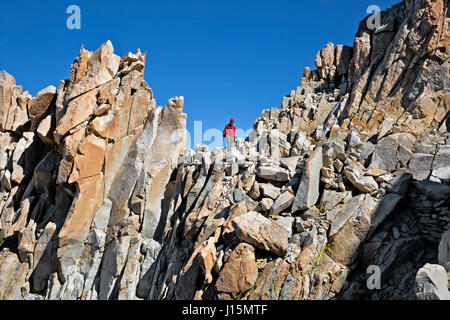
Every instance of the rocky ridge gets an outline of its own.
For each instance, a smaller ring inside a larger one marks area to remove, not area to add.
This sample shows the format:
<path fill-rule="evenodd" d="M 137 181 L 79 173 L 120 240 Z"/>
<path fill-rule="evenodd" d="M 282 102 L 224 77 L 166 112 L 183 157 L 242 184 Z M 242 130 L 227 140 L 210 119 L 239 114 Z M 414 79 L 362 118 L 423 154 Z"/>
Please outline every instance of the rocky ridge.
<path fill-rule="evenodd" d="M 194 150 L 185 150 L 186 115 L 182 113 L 183 97 L 172 97 L 164 108 L 157 106 L 151 89 L 143 79 L 145 53 L 116 56 L 110 41 L 92 53 L 82 48 L 71 69 L 70 79 L 40 91 L 34 98 L 20 87 L 6 71 L 0 72 L 0 184 L 0 299 L 449 299 L 450 261 L 450 81 L 449 62 L 450 38 L 448 1 L 439 0 L 407 0 L 382 13 L 381 26 L 370 31 L 362 20 L 352 48 L 328 43 L 315 57 L 316 70 L 304 69 L 300 85 L 281 101 L 281 107 L 263 110 L 247 140 L 239 140 L 233 153 L 199 144 Z M 377 266 L 381 273 L 380 289 L 368 289 L 369 266 Z"/>

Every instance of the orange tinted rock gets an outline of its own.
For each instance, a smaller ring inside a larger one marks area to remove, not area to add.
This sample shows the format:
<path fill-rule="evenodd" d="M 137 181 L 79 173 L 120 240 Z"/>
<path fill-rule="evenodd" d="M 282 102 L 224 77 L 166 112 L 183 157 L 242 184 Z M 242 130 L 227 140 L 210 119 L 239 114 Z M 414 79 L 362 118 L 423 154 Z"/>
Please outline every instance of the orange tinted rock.
<path fill-rule="evenodd" d="M 76 83 L 72 91 L 71 91 L 69 99 L 72 99 L 93 89 L 113 79 L 119 69 L 120 57 L 114 54 L 114 49 L 111 42 L 107 41 L 92 54 L 87 62 L 88 63 L 81 68 L 79 73 L 78 71 L 77 77 L 82 77 L 80 81 Z M 83 74 L 84 68 L 86 68 L 85 75 Z"/>
<path fill-rule="evenodd" d="M 216 290 L 224 296 L 223 298 L 239 298 L 242 294 L 251 289 L 257 280 L 258 272 L 258 268 L 255 259 L 255 254 L 254 249 L 251 245 L 244 243 L 240 243 L 232 252 L 228 260 L 225 264 L 216 283 Z"/>
<path fill-rule="evenodd" d="M 61 160 L 59 165 L 56 183 L 61 184 L 67 182 L 67 181 L 72 170 L 74 158 L 81 140 L 85 132 L 85 128 L 81 127 L 76 131 L 72 134 L 68 136 L 64 139 L 60 148 Z"/>
<path fill-rule="evenodd" d="M 61 138 L 65 136 L 70 131 L 85 121 L 92 115 L 97 104 L 97 100 L 98 88 L 85 94 L 75 98 L 68 103 L 66 112 L 65 113 L 57 124 L 54 134 L 57 143 L 61 142 Z"/>
<path fill-rule="evenodd" d="M 107 144 L 105 140 L 91 134 L 79 145 L 77 154 L 75 156 L 74 162 L 74 166 L 68 182 L 71 183 L 81 180 L 88 177 L 91 177 L 100 173 L 103 167 L 104 160 Z"/>
<path fill-rule="evenodd" d="M 16 254 L 9 251 L 10 250 L 4 249 L 0 254 L 0 300 L 15 300 L 22 299 L 21 288 L 25 286 L 28 269 L 28 263 L 20 263 L 20 262 Z"/>
<path fill-rule="evenodd" d="M 81 180 L 77 184 L 78 191 L 67 216 L 64 224 L 58 236 L 59 243 L 59 247 L 57 251 L 57 255 L 61 265 L 61 275 L 66 278 L 79 255 L 90 226 L 96 212 L 100 207 L 103 201 L 104 178 L 102 172 L 98 175 Z"/>
<path fill-rule="evenodd" d="M 32 99 L 28 92 L 22 92 L 22 86 L 17 86 L 14 78 L 5 71 L 0 71 L 0 130 L 6 130 L 15 131 L 28 121 L 28 104 Z"/>

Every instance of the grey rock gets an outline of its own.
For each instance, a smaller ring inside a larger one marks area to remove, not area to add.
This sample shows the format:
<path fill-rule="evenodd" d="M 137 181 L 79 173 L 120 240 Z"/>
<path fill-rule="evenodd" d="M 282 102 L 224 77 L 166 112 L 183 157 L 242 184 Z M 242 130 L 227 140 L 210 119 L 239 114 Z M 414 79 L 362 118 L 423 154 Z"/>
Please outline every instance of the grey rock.
<path fill-rule="evenodd" d="M 395 240 L 399 239 L 400 235 L 399 230 L 395 227 L 394 226 L 392 230 L 393 232 L 394 239 L 397 239 Z"/>
<path fill-rule="evenodd" d="M 402 196 L 398 194 L 394 193 L 386 194 L 379 203 L 372 217 L 371 222 L 371 228 L 369 232 L 369 237 L 382 223 L 393 211 L 402 198 Z"/>
<path fill-rule="evenodd" d="M 414 179 L 419 180 L 427 179 L 429 176 L 431 172 L 431 167 L 433 162 L 434 156 L 430 154 L 426 154 L 416 153 L 412 158 L 409 163 L 409 168 L 412 173 L 414 177 Z"/>
<path fill-rule="evenodd" d="M 233 200 L 235 203 L 243 201 L 245 201 L 245 194 L 242 190 L 238 189 L 235 189 L 233 192 Z"/>
<path fill-rule="evenodd" d="M 8 154 L 6 146 L 1 146 L 0 144 L 0 171 L 5 169 L 7 165 L 8 158 Z"/>
<path fill-rule="evenodd" d="M 263 212 L 268 212 L 271 208 L 274 202 L 273 199 L 269 198 L 263 198 L 259 204 Z"/>
<path fill-rule="evenodd" d="M 261 193 L 264 197 L 268 197 L 274 200 L 280 195 L 280 189 L 270 184 L 262 183 L 260 183 L 259 185 L 260 191 L 260 195 Z"/>
<path fill-rule="evenodd" d="M 323 161 L 322 148 L 318 147 L 311 155 L 306 163 L 301 180 L 292 208 L 292 212 L 306 209 L 310 207 L 316 203 L 319 197 L 320 172 L 323 165 Z"/>
<path fill-rule="evenodd" d="M 344 167 L 343 171 L 345 175 L 352 184 L 360 191 L 366 193 L 370 193 L 375 191 L 378 189 L 378 185 L 375 180 L 372 176 L 365 176 L 363 171 L 363 167 L 356 162 L 352 162 L 349 166 Z"/>
<path fill-rule="evenodd" d="M 294 157 L 282 158 L 280 161 L 280 165 L 284 168 L 288 169 L 291 172 L 295 172 L 299 159 L 299 157 L 297 156 L 292 156 Z"/>
<path fill-rule="evenodd" d="M 233 176 L 239 173 L 239 167 L 237 163 L 236 162 L 232 162 L 231 164 L 227 166 L 226 171 L 227 175 L 229 176 Z"/>
<path fill-rule="evenodd" d="M 444 267 L 440 265 L 435 265 L 426 263 L 417 273 L 415 280 L 414 288 L 416 296 L 418 300 L 450 300 L 450 293 L 448 289 L 448 276 L 446 271 Z"/>
<path fill-rule="evenodd" d="M 286 210 L 291 206 L 293 202 L 295 197 L 294 196 L 291 192 L 287 191 L 285 191 L 277 198 L 271 208 L 270 213 L 272 215 L 277 215 L 285 210 Z"/>
<path fill-rule="evenodd" d="M 274 107 L 273 106 L 270 110 L 270 120 L 276 120 L 278 118 L 280 110 L 278 108 Z"/>
<path fill-rule="evenodd" d="M 196 153 L 199 152 L 208 152 L 208 146 L 204 144 L 197 144 L 196 146 L 195 144 L 195 149 L 194 149 Z"/>
<path fill-rule="evenodd" d="M 368 169 L 371 170 L 376 170 L 391 171 L 395 169 L 397 164 L 397 154 L 398 144 L 397 140 L 394 135 L 390 135 L 380 140 L 375 148 L 373 153 L 371 162 Z"/>
<path fill-rule="evenodd" d="M 409 186 L 412 181 L 413 177 L 412 174 L 408 173 L 402 173 L 398 175 L 389 183 L 389 184 L 386 190 L 390 192 L 396 193 L 402 196 L 404 196 L 408 190 Z"/>
<path fill-rule="evenodd" d="M 353 148 L 357 148 L 361 146 L 363 144 L 360 139 L 360 138 L 356 132 L 355 131 L 351 131 L 348 140 L 349 138 L 348 143 L 349 147 Z"/>
<path fill-rule="evenodd" d="M 288 241 L 290 234 L 285 228 L 276 222 L 263 216 L 256 212 L 248 212 L 232 220 L 233 227 L 235 228 L 238 238 L 263 250 L 271 251 L 280 256 L 284 256 L 286 254 L 288 246 Z"/>
<path fill-rule="evenodd" d="M 450 229 L 442 234 L 438 249 L 438 262 L 440 265 L 445 266 L 450 262 Z"/>
<path fill-rule="evenodd" d="M 443 180 L 447 180 L 450 179 L 450 151 L 445 150 L 444 152 L 440 150 L 436 155 L 433 162 L 432 167 L 432 174 L 433 176 Z"/>
<path fill-rule="evenodd" d="M 428 180 L 424 180 L 420 181 L 415 181 L 412 183 L 414 187 L 418 189 L 421 194 L 425 195 L 430 198 L 438 201 L 450 198 L 450 186 Z"/>
<path fill-rule="evenodd" d="M 95 228 L 99 230 L 105 231 L 110 217 L 110 212 L 112 207 L 112 203 L 110 199 L 105 199 L 102 205 L 95 215 L 94 218 L 92 225 Z"/>
<path fill-rule="evenodd" d="M 131 236 L 124 236 L 114 240 L 107 245 L 103 258 L 102 268 L 100 274 L 100 285 L 99 292 L 98 296 L 100 300 L 105 300 L 110 299 L 116 282 L 126 262 L 128 250 L 130 245 Z"/>
<path fill-rule="evenodd" d="M 332 210 L 327 213 L 327 220 L 331 222 L 329 234 L 330 238 L 331 237 L 336 234 L 355 213 L 358 209 L 358 208 L 362 206 L 366 199 L 366 195 L 360 195 L 353 198 L 347 203 Z"/>
<path fill-rule="evenodd" d="M 350 191 L 342 192 L 338 192 L 333 190 L 327 189 L 326 188 L 323 192 L 319 205 L 319 210 L 323 212 L 325 212 L 331 210 L 337 205 L 341 203 L 345 203 L 349 201 L 352 197 L 351 193 Z"/>
<path fill-rule="evenodd" d="M 50 152 L 36 167 L 34 171 L 34 182 L 36 189 L 39 193 L 45 193 L 47 189 L 47 186 L 50 182 L 52 175 L 52 173 L 55 169 L 57 167 L 58 157 L 56 152 Z"/>
<path fill-rule="evenodd" d="M 336 45 L 335 50 L 336 75 L 340 76 L 346 74 L 348 71 L 349 64 L 351 60 L 353 53 L 353 48 L 348 46 L 342 45 Z"/>
<path fill-rule="evenodd" d="M 263 166 L 264 167 L 259 167 L 256 171 L 256 173 L 257 177 L 268 180 L 275 181 L 284 182 L 289 181 L 289 172 L 284 169 L 280 168 Z"/>
<path fill-rule="evenodd" d="M 278 223 L 282 226 L 292 235 L 292 230 L 295 219 L 295 218 L 287 216 L 285 217 L 280 217 L 275 221 Z"/>

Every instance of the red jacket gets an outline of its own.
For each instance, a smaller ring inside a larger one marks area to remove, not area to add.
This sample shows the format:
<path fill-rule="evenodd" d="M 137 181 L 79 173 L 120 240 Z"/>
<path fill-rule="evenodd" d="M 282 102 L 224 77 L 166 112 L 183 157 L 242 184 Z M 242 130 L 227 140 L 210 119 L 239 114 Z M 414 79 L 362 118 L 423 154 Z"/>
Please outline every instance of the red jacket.
<path fill-rule="evenodd" d="M 223 131 L 223 135 L 226 136 L 230 136 L 235 137 L 235 133 L 236 129 L 234 125 L 230 126 L 228 123 L 225 127 L 225 129 Z"/>

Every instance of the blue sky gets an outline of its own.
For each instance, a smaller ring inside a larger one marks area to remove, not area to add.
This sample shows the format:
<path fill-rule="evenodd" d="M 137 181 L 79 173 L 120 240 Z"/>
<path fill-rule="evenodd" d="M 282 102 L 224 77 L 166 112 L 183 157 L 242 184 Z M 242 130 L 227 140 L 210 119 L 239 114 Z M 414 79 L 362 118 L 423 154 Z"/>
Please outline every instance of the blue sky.
<path fill-rule="evenodd" d="M 154 92 L 158 104 L 163 106 L 170 97 L 180 95 L 186 97 L 184 110 L 188 115 L 188 128 L 192 133 L 194 121 L 202 121 L 203 132 L 209 128 L 223 128 L 231 116 L 235 119 L 237 128 L 248 130 L 264 108 L 279 107 L 282 98 L 298 85 L 304 66 L 313 67 L 315 54 L 329 41 L 351 46 L 360 21 L 365 17 L 368 6 L 377 5 L 383 10 L 400 1 L 374 0 L 317 0 L 313 1 L 293 0 L 253 0 L 139 1 L 135 0 L 57 1 L 10 1 L 0 0 L 0 70 L 6 70 L 16 78 L 17 83 L 34 95 L 41 89 L 49 85 L 58 85 L 60 79 L 68 79 L 71 65 L 83 43 L 86 49 L 93 51 L 104 42 L 111 40 L 118 55 L 123 55 L 138 48 L 148 53 L 145 78 Z M 67 30 L 67 7 L 74 4 L 81 8 L 81 30 Z"/>

